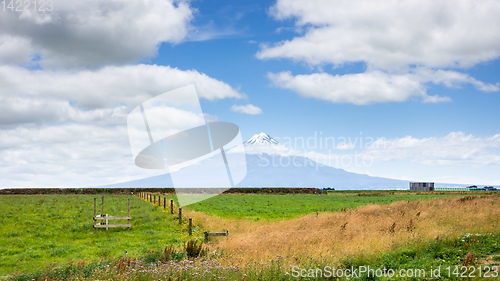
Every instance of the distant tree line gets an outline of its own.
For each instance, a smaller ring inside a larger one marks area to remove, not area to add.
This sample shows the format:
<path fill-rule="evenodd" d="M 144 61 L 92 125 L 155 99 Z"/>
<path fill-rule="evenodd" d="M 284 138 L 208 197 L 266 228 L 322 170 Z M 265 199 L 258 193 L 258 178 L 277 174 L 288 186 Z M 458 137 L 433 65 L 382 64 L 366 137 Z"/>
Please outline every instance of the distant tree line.
<path fill-rule="evenodd" d="M 13 195 L 17 194 L 22 195 L 49 194 L 135 194 L 139 192 L 145 192 L 167 194 L 174 194 L 176 189 L 169 187 L 164 188 L 16 188 L 0 189 L 0 195 Z M 200 194 L 218 194 L 222 193 L 231 194 L 310 194 L 324 194 L 328 190 L 335 190 L 333 189 L 305 188 L 293 188 L 285 187 L 267 188 L 269 187 L 255 188 L 250 188 L 181 188 L 182 193 Z"/>

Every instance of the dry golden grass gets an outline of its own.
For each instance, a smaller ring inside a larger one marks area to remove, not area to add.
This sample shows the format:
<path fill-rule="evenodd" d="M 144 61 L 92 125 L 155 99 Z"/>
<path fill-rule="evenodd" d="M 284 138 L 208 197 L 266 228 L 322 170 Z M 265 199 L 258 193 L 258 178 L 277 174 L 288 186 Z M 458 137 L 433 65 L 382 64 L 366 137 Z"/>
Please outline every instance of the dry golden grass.
<path fill-rule="evenodd" d="M 204 228 L 212 232 L 218 232 L 228 228 L 230 234 L 228 239 L 219 237 L 218 242 L 211 245 L 209 251 L 222 250 L 231 254 L 225 262 L 241 265 L 251 262 L 261 262 L 268 261 L 280 254 L 288 264 L 312 260 L 337 264 L 340 258 L 348 256 L 370 256 L 406 245 L 449 237 L 457 237 L 467 233 L 479 233 L 498 232 L 500 228 L 500 194 L 490 196 L 453 198 L 424 201 L 396 202 L 390 205 L 369 205 L 345 212 L 312 214 L 294 219 L 275 222 L 259 222 L 227 219 L 211 216 L 199 212 L 189 211 L 185 214 L 194 218 L 195 222 L 202 224 Z"/>

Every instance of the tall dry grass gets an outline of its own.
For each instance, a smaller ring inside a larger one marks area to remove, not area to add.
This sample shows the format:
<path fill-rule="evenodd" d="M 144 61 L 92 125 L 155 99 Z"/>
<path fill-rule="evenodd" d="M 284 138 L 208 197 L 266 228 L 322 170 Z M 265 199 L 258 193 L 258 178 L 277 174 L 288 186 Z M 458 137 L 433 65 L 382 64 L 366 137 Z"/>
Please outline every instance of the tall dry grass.
<path fill-rule="evenodd" d="M 245 220 L 226 219 L 188 210 L 187 214 L 209 231 L 229 230 L 229 238 L 219 238 L 217 242 L 209 246 L 210 251 L 224 251 L 230 254 L 225 261 L 229 263 L 241 265 L 251 262 L 266 262 L 280 254 L 288 264 L 295 264 L 310 260 L 326 262 L 336 264 L 342 258 L 353 256 L 370 256 L 406 245 L 438 239 L 458 237 L 466 233 L 481 233 L 498 232 L 500 228 L 500 194 L 491 196 L 438 199 L 426 201 L 396 202 L 390 205 L 369 205 L 345 212 L 312 214 L 294 219 L 275 222 L 257 222 Z"/>

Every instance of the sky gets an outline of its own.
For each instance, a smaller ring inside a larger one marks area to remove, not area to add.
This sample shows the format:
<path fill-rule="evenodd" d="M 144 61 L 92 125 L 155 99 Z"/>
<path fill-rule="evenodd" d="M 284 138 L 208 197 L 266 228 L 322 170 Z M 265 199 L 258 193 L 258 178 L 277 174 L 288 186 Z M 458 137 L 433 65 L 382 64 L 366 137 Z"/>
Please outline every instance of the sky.
<path fill-rule="evenodd" d="M 382 0 L 338 0 L 210 1 L 130 0 L 86 1 L 54 0 L 50 11 L 12 11 L 7 5 L 0 8 L 0 187 L 76 187 L 108 184 L 143 178 L 162 173 L 138 168 L 134 164 L 127 133 L 127 114 L 141 103 L 157 95 L 191 84 L 195 84 L 203 112 L 213 120 L 231 122 L 238 125 L 244 140 L 264 131 L 282 144 L 321 163 L 354 172 L 403 180 L 466 184 L 500 185 L 500 59 L 500 1 L 494 0 Z"/>

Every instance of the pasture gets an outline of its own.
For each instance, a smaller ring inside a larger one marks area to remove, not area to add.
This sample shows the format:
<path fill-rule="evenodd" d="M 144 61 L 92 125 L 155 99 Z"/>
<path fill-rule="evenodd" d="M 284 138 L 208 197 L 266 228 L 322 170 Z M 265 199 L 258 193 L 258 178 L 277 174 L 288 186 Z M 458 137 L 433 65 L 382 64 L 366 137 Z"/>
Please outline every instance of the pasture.
<path fill-rule="evenodd" d="M 336 191 L 330 192 L 326 195 L 304 194 L 224 194 L 212 197 L 206 200 L 186 206 L 186 209 L 195 211 L 224 218 L 241 219 L 248 219 L 256 221 L 263 220 L 270 220 L 274 221 L 278 220 L 295 218 L 300 216 L 317 212 L 333 212 L 358 208 L 358 207 L 371 204 L 388 204 L 399 201 L 404 201 L 427 200 L 459 196 L 472 195 L 472 196 L 484 194 L 475 192 L 464 193 L 456 192 L 429 192 L 413 193 L 405 191 Z M 167 198 L 176 200 L 176 196 L 167 196 Z M 196 198 L 197 195 L 184 195 Z"/>
<path fill-rule="evenodd" d="M 93 198 L 97 197 L 100 204 L 101 195 L 1 195 L 0 200 L 0 236 L 2 240 L 0 244 L 0 275 L 11 273 L 15 271 L 24 272 L 32 271 L 57 264 L 66 263 L 71 260 L 75 262 L 86 261 L 95 261 L 124 256 L 124 250 L 128 251 L 128 256 L 137 256 L 145 253 L 151 249 L 158 249 L 167 244 L 180 243 L 186 233 L 181 229 L 173 218 L 157 208 L 135 196 L 119 195 L 105 195 L 105 213 L 117 216 L 125 216 L 127 212 L 127 199 L 131 199 L 132 230 L 128 231 L 122 228 L 99 229 L 94 234 L 93 223 Z M 100 205 L 98 209 L 100 214 Z"/>
<path fill-rule="evenodd" d="M 486 259 L 497 260 L 500 253 L 500 195 L 492 193 L 456 193 L 448 192 L 418 193 L 385 191 L 375 192 L 335 192 L 324 194 L 224 194 L 182 208 L 184 217 L 194 218 L 194 237 L 188 237 L 185 224 L 179 225 L 177 216 L 136 196 L 126 195 L 105 195 L 105 213 L 116 216 L 127 215 L 126 201 L 131 200 L 132 229 L 93 230 L 93 198 L 98 198 L 98 213 L 100 213 L 100 195 L 0 195 L 0 233 L 2 240 L 0 247 L 0 276 L 13 276 L 14 280 L 29 280 L 42 276 L 56 280 L 74 279 L 85 280 L 155 280 L 181 277 L 190 280 L 207 280 L 220 277 L 242 280 L 294 280 L 285 274 L 294 265 L 333 265 L 343 267 L 354 265 L 392 266 L 402 268 L 421 263 L 428 267 L 435 265 L 437 256 L 447 253 L 446 265 L 461 263 L 469 251 L 461 246 L 462 239 L 468 239 L 467 233 L 480 233 L 469 248 L 474 251 L 477 264 Z M 205 248 L 206 254 L 201 258 L 187 260 L 181 245 L 191 239 L 202 240 L 203 231 L 218 232 L 229 229 L 229 238 L 214 238 Z M 174 245 L 167 257 L 177 256 L 176 260 L 165 263 L 165 246 Z M 125 249 L 129 252 L 127 260 L 120 259 Z M 175 196 L 167 194 L 161 196 L 176 200 Z M 414 258 L 408 259 L 409 251 Z M 208 270 L 212 273 L 203 275 Z"/>

